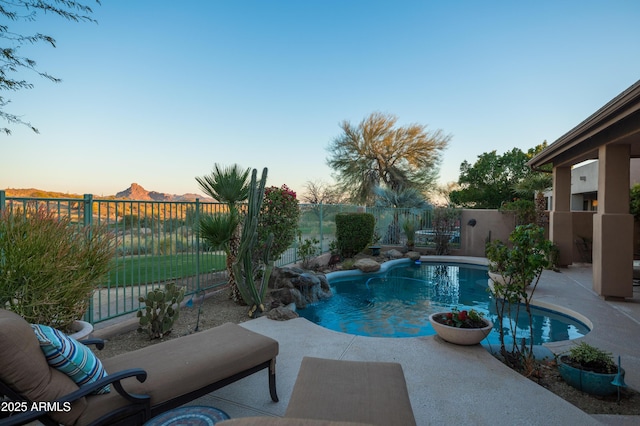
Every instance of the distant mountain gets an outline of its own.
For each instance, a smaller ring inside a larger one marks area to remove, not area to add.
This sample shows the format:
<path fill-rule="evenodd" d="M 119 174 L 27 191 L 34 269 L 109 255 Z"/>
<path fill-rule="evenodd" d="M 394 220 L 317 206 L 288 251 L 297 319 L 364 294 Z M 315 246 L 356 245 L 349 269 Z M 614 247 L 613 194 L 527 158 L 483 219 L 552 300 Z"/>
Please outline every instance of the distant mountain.
<path fill-rule="evenodd" d="M 180 195 L 162 193 L 154 191 L 148 191 L 136 183 L 132 183 L 130 187 L 118 193 L 114 196 L 95 196 L 95 198 L 114 198 L 135 200 L 148 201 L 187 201 L 192 202 L 197 198 L 204 202 L 217 202 L 212 198 L 203 196 L 199 194 L 191 193 Z M 82 198 L 82 195 L 47 191 L 32 188 L 26 189 L 16 189 L 8 188 L 5 190 L 8 197 L 26 197 L 49 198 Z"/>
<path fill-rule="evenodd" d="M 215 202 L 214 198 L 207 197 L 197 194 L 189 193 L 181 195 L 169 194 L 152 191 L 148 191 L 140 185 L 136 183 L 132 183 L 130 187 L 123 191 L 116 193 L 115 198 L 121 198 L 135 200 L 169 201 L 193 201 L 197 198 L 204 202 Z"/>

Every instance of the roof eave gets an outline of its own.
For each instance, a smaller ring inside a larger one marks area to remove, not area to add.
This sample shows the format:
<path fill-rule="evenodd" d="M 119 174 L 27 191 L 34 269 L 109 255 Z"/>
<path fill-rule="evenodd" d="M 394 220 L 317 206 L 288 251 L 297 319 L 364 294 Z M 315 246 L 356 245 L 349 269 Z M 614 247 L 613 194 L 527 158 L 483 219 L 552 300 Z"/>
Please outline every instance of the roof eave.
<path fill-rule="evenodd" d="M 637 82 L 621 93 L 565 134 L 555 141 L 533 158 L 526 163 L 532 168 L 536 169 L 546 164 L 553 163 L 556 158 L 570 149 L 575 147 L 588 138 L 592 137 L 603 129 L 622 119 L 631 113 L 640 110 L 640 79 Z"/>

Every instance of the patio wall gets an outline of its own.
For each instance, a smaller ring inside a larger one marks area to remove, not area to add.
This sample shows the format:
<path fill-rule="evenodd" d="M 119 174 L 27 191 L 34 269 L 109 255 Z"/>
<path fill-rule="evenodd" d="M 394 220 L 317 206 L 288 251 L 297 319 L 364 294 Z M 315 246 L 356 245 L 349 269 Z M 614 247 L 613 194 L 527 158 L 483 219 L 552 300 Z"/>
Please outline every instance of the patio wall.
<path fill-rule="evenodd" d="M 514 214 L 495 210 L 467 209 L 462 211 L 461 224 L 461 246 L 459 250 L 453 250 L 452 254 L 456 255 L 485 257 L 485 241 L 498 239 L 507 242 L 510 232 L 516 227 L 516 219 Z M 596 211 L 572 211 L 573 241 L 584 239 L 590 243 L 593 238 L 593 216 Z M 582 263 L 586 261 L 585 254 L 576 241 L 573 246 L 572 258 L 573 262 Z M 636 226 L 635 246 L 640 245 L 640 226 Z M 475 226 L 468 225 L 471 218 L 476 220 Z M 590 261 L 591 247 L 590 244 L 588 256 Z"/>
<path fill-rule="evenodd" d="M 452 254 L 457 255 L 483 257 L 485 256 L 485 246 L 487 241 L 498 239 L 506 242 L 516 223 L 515 214 L 507 212 L 500 212 L 496 210 L 480 209 L 466 209 L 462 211 L 460 233 L 461 231 L 461 249 L 452 251 Z M 475 225 L 471 226 L 472 220 L 475 220 Z"/>

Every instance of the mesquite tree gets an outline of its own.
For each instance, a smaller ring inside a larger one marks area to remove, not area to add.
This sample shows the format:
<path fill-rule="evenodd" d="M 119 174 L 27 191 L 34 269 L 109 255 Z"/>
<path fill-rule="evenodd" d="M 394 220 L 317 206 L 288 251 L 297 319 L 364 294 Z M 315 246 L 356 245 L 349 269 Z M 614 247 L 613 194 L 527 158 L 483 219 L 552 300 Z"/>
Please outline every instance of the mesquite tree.
<path fill-rule="evenodd" d="M 90 16 L 94 11 L 88 6 L 80 2 L 71 0 L 55 0 L 49 1 L 39 0 L 0 1 L 0 17 L 4 18 L 0 26 L 0 35 L 3 45 L 0 49 L 0 118 L 11 124 L 18 124 L 27 126 L 37 133 L 37 128 L 25 121 L 20 116 L 6 111 L 5 107 L 11 102 L 3 93 L 33 88 L 34 84 L 25 79 L 26 72 L 32 72 L 41 77 L 56 83 L 62 81 L 58 78 L 40 70 L 36 62 L 33 58 L 22 56 L 21 48 L 26 45 L 44 43 L 56 48 L 56 40 L 50 35 L 40 33 L 30 34 L 22 34 L 13 29 L 11 23 L 20 21 L 29 22 L 35 21 L 40 14 L 45 14 L 58 16 L 73 22 L 97 22 Z M 0 133 L 11 134 L 11 130 L 7 127 L 0 127 Z M 100 4 L 100 0 L 96 0 L 96 4 Z"/>

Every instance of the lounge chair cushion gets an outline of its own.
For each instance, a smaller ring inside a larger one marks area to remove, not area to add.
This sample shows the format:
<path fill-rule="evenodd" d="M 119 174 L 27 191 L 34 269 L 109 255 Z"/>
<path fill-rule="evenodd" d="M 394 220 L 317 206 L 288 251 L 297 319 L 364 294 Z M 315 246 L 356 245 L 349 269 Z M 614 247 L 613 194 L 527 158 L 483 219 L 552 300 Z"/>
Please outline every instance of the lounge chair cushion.
<path fill-rule="evenodd" d="M 66 375 L 54 369 L 50 368 L 40 347 L 37 339 L 29 324 L 22 317 L 8 310 L 0 309 L 0 380 L 16 392 L 33 401 L 52 401 L 78 389 L 77 385 Z M 86 400 L 84 398 L 73 404 L 71 412 L 56 412 L 51 417 L 63 424 L 73 424 L 86 408 Z"/>
<path fill-rule="evenodd" d="M 246 417 L 227 420 L 217 423 L 220 426 L 367 426 L 366 423 L 347 422 L 311 419 L 288 418 L 276 417 L 269 417 L 264 416 L 260 417 Z"/>
<path fill-rule="evenodd" d="M 360 422 L 383 426 L 400 425 L 407 426 L 416 424 L 402 367 L 399 363 L 338 360 L 304 357 L 294 387 L 285 415 L 288 418 L 305 418 L 338 421 Z"/>
<path fill-rule="evenodd" d="M 260 363 L 275 359 L 278 353 L 278 342 L 266 336 L 259 334 L 233 323 L 227 323 L 220 326 L 180 338 L 164 341 L 133 351 L 102 360 L 103 364 L 107 371 L 115 372 L 132 368 L 143 368 L 148 374 L 146 381 L 141 383 L 133 378 L 123 380 L 123 387 L 131 393 L 146 394 L 150 396 L 152 407 L 170 401 L 175 398 L 224 379 L 253 367 Z M 127 403 L 114 391 L 108 394 L 87 397 L 88 408 L 78 422 L 81 426 Z M 222 344 L 216 345 L 216 340 Z"/>
<path fill-rule="evenodd" d="M 60 331 L 46 325 L 32 324 L 31 326 L 35 333 L 37 339 L 49 365 L 69 376 L 79 386 L 94 382 L 107 375 L 107 374 L 101 362 L 87 346 L 66 335 Z M 108 385 L 93 393 L 98 394 L 102 394 L 110 392 L 110 386 Z"/>

